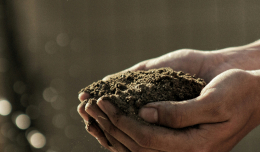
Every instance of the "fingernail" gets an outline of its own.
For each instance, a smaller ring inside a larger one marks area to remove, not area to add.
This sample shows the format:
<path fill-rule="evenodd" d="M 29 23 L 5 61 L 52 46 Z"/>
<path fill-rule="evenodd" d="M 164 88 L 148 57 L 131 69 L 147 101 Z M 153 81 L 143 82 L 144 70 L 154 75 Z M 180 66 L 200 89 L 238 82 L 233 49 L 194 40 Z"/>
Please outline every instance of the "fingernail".
<path fill-rule="evenodd" d="M 87 94 L 88 93 L 82 92 L 78 94 L 78 98 L 80 101 L 81 102 L 82 102 L 89 97 Z"/>
<path fill-rule="evenodd" d="M 158 121 L 158 114 L 157 110 L 158 109 L 145 107 L 143 108 L 139 111 L 139 116 L 145 120 L 146 121 L 150 123 L 157 123 Z"/>

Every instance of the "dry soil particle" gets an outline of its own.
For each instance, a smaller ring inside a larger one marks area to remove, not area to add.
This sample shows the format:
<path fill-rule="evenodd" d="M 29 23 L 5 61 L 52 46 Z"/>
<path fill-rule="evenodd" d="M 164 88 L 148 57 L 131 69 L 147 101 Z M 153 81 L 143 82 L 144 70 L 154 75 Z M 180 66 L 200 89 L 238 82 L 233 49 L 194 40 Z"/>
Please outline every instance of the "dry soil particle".
<path fill-rule="evenodd" d="M 135 71 L 133 72 L 129 71 L 125 73 L 116 75 L 112 77 L 107 81 L 100 80 L 91 84 L 85 88 L 84 88 L 79 92 L 86 92 L 90 94 L 89 101 L 97 100 L 101 97 L 104 100 L 108 100 L 118 107 L 127 115 L 136 117 L 140 108 L 144 105 L 151 102 L 166 101 L 181 101 L 191 99 L 197 97 L 200 93 L 203 88 L 206 84 L 204 80 L 200 78 L 195 78 L 195 75 L 186 74 L 180 71 L 178 72 L 174 71 L 170 68 L 162 68 L 158 69 L 153 69 L 146 71 Z"/>

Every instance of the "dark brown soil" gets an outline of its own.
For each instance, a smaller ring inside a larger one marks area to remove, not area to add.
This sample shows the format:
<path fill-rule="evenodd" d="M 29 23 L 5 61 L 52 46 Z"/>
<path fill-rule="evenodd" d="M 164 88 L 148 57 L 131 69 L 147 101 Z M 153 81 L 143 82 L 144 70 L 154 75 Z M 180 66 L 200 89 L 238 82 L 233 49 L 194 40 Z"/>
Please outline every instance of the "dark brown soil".
<path fill-rule="evenodd" d="M 99 81 L 93 83 L 85 88 L 84 88 L 79 92 L 86 92 L 90 94 L 90 98 L 89 101 L 97 100 L 101 97 L 104 100 L 108 100 L 118 107 L 127 115 L 136 117 L 140 108 L 144 105 L 151 102 L 166 101 L 181 101 L 191 99 L 197 97 L 200 93 L 203 88 L 206 84 L 204 80 L 200 78 L 195 78 L 195 75 L 186 74 L 180 71 L 178 72 L 174 71 L 170 68 L 161 68 L 159 69 L 153 69 L 146 71 L 137 71 L 133 72 L 129 71 L 125 73 L 116 75 L 110 78 L 110 80 L 106 81 L 99 80 Z"/>

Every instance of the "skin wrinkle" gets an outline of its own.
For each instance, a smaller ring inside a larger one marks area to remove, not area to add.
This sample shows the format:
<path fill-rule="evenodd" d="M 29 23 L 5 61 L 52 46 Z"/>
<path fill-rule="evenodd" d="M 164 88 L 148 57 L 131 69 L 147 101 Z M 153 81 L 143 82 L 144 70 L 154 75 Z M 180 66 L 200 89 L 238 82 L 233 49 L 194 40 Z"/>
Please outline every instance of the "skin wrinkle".
<path fill-rule="evenodd" d="M 191 130 L 190 132 L 191 129 L 188 129 L 187 133 L 187 137 L 188 136 L 194 140 L 192 141 L 196 141 L 198 139 L 194 138 L 193 134 L 195 133 L 191 133 Z M 188 143 L 187 145 L 189 145 Z"/>
<path fill-rule="evenodd" d="M 203 141 L 207 141 L 209 139 L 207 138 L 201 134 L 199 133 L 198 132 L 198 128 L 196 134 L 198 135 L 203 139 L 205 140 Z"/>
<path fill-rule="evenodd" d="M 155 123 L 157 124 L 161 124 L 161 118 L 160 120 L 161 116 L 161 115 L 159 114 L 164 113 L 159 110 L 162 108 L 155 106 L 157 107 L 155 107 L 158 112 L 158 122 Z"/>

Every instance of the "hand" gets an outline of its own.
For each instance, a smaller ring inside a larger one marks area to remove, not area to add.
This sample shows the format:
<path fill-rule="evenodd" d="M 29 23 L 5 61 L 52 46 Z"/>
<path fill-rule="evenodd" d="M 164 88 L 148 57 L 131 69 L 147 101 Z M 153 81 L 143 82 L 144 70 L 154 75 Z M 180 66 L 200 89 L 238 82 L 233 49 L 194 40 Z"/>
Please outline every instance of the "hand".
<path fill-rule="evenodd" d="M 227 70 L 231 69 L 254 70 L 259 69 L 260 61 L 259 59 L 260 53 L 259 49 L 260 45 L 260 40 L 243 46 L 236 47 L 232 47 L 213 51 L 202 51 L 191 49 L 183 49 L 171 52 L 162 56 L 155 58 L 143 61 L 127 69 L 118 73 L 129 71 L 144 70 L 154 69 L 164 67 L 170 67 L 176 71 L 182 71 L 186 73 L 195 74 L 199 77 L 204 79 L 207 83 L 219 74 Z M 113 74 L 106 76 L 103 80 L 109 79 Z"/>
<path fill-rule="evenodd" d="M 257 45 L 254 43 L 248 45 L 240 47 L 233 48 L 229 48 L 217 51 L 213 51 L 213 52 L 189 50 L 189 49 L 175 51 L 167 54 L 160 57 L 148 60 L 141 62 L 130 68 L 121 72 L 124 72 L 129 70 L 133 71 L 138 70 L 147 70 L 153 68 L 170 67 L 177 71 L 180 70 L 193 74 L 197 74 L 197 76 L 203 78 L 208 82 L 220 73 L 229 69 L 235 68 L 246 69 L 250 70 L 255 68 L 254 65 L 258 62 L 253 62 L 254 64 L 248 61 L 255 61 L 252 59 L 248 60 L 249 55 L 245 54 L 246 50 L 250 51 L 254 50 Z M 114 144 L 120 145 L 120 142 L 117 141 L 107 133 L 102 131 L 96 122 L 93 122 L 92 125 L 89 125 L 87 131 L 95 137 L 96 137 L 101 144 L 107 148 L 112 151 L 114 146 L 108 146 L 110 145 L 107 139 L 110 138 L 109 141 L 114 141 Z M 88 126 L 89 115 L 86 111 L 84 103 L 81 103 L 78 108 L 79 113 L 85 121 Z M 84 93 L 79 94 L 79 99 L 81 102 L 88 98 L 88 94 Z M 242 62 L 240 59 L 247 59 L 247 62 Z M 124 147 L 120 149 L 126 149 L 122 144 L 118 147 Z M 152 118 L 146 117 L 147 122 Z M 104 78 L 103 80 L 108 79 L 111 75 Z M 86 108 L 89 108 L 93 106 L 87 105 Z M 97 107 L 96 111 L 101 110 Z M 250 54 L 254 57 L 258 56 Z M 241 58 L 241 57 L 241 51 L 243 58 Z M 257 53 L 260 51 L 254 51 Z M 255 59 L 257 61 L 259 60 Z"/>
<path fill-rule="evenodd" d="M 214 62 L 211 61 L 215 61 L 218 59 L 212 60 L 209 59 L 214 58 L 219 58 L 218 55 L 211 55 L 211 53 L 199 51 L 184 49 L 186 50 L 180 50 L 169 53 L 160 57 L 144 61 L 135 65 L 132 67 L 121 72 L 123 72 L 127 71 L 146 70 L 154 68 L 166 67 L 170 67 L 177 71 L 178 70 L 182 70 L 185 72 L 189 72 L 192 74 L 199 74 L 204 61 L 202 60 L 207 60 L 208 62 L 212 62 L 207 64 L 213 66 Z M 110 138 L 109 141 L 113 140 L 114 141 L 113 145 L 115 145 L 115 143 L 119 144 L 119 142 L 117 142 L 105 132 L 102 131 L 99 126 L 95 121 L 91 123 L 91 125 L 90 126 L 89 119 L 91 118 L 87 112 L 86 112 L 85 108 L 94 106 L 97 110 L 99 108 L 93 104 L 91 105 L 93 106 L 86 106 L 86 103 L 83 102 L 84 100 L 89 98 L 89 95 L 85 93 L 81 93 L 80 95 L 79 93 L 79 99 L 81 103 L 78 107 L 78 111 L 81 116 L 86 124 L 86 130 L 93 136 L 105 147 L 111 151 L 116 151 L 112 149 L 115 146 L 109 146 L 108 142 L 109 143 L 107 138 Z M 106 77 L 103 80 L 109 79 L 110 75 Z M 204 72 L 203 70 L 202 73 Z"/>
<path fill-rule="evenodd" d="M 259 101 L 260 97 L 258 94 L 259 79 L 258 81 L 252 73 L 241 70 L 229 70 L 215 77 L 202 91 L 201 95 L 197 98 L 186 101 L 178 102 L 165 102 L 151 103 L 147 105 L 141 110 L 140 114 L 146 121 L 162 125 L 163 126 L 149 126 L 120 114 L 119 109 L 115 108 L 110 102 L 106 101 L 98 100 L 97 104 L 87 105 L 85 111 L 96 120 L 104 132 L 112 137 L 116 144 L 112 144 L 115 150 L 119 149 L 123 151 L 140 151 L 144 152 L 149 151 L 165 151 L 169 152 L 174 151 L 211 151 L 222 151 L 220 152 L 230 151 L 236 143 L 240 141 L 245 135 L 260 123 L 259 114 Z M 184 129 L 172 129 L 174 128 L 186 128 Z M 152 120 L 150 116 L 155 116 Z M 194 125 L 197 127 L 188 127 Z M 148 115 L 146 115 L 148 110 Z"/>
<path fill-rule="evenodd" d="M 224 55 L 217 52 L 205 51 L 201 51 L 189 49 L 183 49 L 181 50 L 174 51 L 159 57 L 143 61 L 131 67 L 120 72 L 118 73 L 122 73 L 128 71 L 144 70 L 155 69 L 163 67 L 171 67 L 173 70 L 178 71 L 182 71 L 186 73 L 194 74 L 208 82 L 214 77 L 218 74 L 233 67 L 233 65 L 225 64 L 221 63 L 224 59 Z M 102 79 L 106 80 L 115 74 L 111 74 Z"/>

